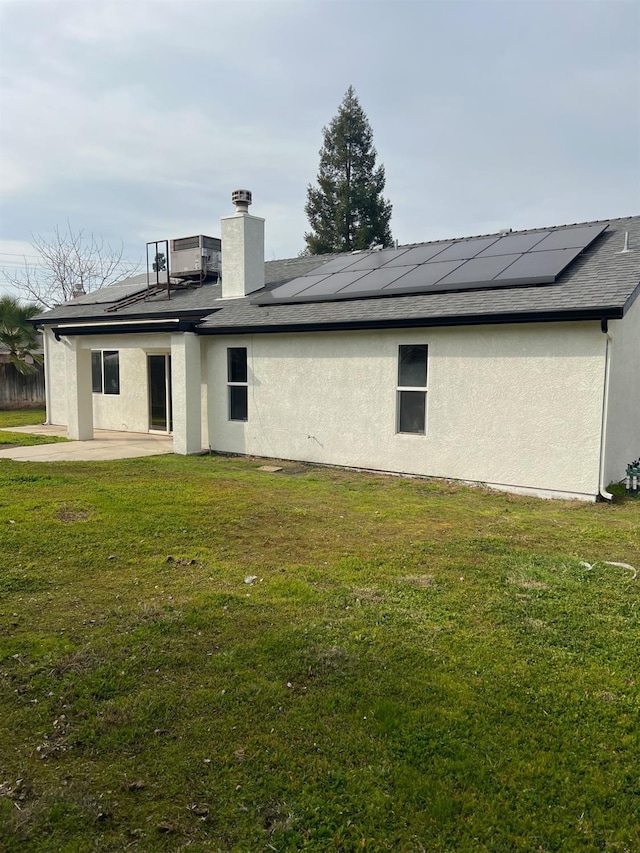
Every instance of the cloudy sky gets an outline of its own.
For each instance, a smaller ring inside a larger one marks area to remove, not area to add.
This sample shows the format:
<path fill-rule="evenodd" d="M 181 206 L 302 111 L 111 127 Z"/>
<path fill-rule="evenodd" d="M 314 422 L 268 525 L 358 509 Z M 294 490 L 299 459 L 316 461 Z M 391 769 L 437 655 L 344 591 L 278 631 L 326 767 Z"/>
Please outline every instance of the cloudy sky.
<path fill-rule="evenodd" d="M 353 84 L 372 125 L 379 161 L 386 166 L 386 195 L 393 204 L 392 230 L 399 243 L 620 216 L 638 212 L 640 197 L 640 5 L 634 0 L 393 0 L 237 0 L 233 2 L 138 0 L 0 0 L 0 270 L 12 272 L 23 254 L 32 255 L 31 235 L 46 235 L 66 223 L 124 245 L 126 258 L 142 261 L 146 241 L 202 233 L 218 236 L 220 216 L 231 213 L 230 192 L 237 187 L 253 190 L 253 214 L 266 217 L 266 259 L 295 256 L 304 246 L 306 187 L 316 176 L 323 127 L 332 119 L 349 84 Z"/>

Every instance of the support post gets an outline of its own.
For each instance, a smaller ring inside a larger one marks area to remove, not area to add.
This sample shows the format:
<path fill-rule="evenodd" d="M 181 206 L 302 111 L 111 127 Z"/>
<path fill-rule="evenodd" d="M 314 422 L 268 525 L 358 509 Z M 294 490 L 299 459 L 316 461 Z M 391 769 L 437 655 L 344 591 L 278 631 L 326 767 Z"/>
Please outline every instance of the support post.
<path fill-rule="evenodd" d="M 93 440 L 93 411 L 92 390 L 91 351 L 80 347 L 78 338 L 67 340 L 65 357 L 66 365 L 68 438 L 81 441 Z"/>
<path fill-rule="evenodd" d="M 181 455 L 196 454 L 202 452 L 201 436 L 201 359 L 199 338 L 194 332 L 172 334 L 171 339 L 171 366 L 173 417 L 173 444 L 174 452 Z"/>

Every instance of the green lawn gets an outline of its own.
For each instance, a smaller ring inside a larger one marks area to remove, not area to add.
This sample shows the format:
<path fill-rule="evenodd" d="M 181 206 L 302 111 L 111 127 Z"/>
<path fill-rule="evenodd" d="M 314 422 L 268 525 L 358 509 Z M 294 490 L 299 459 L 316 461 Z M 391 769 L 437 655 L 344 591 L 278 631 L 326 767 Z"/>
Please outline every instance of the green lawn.
<path fill-rule="evenodd" d="M 20 426 L 30 426 L 44 423 L 47 414 L 44 409 L 0 411 L 0 427 L 5 428 Z M 65 437 L 34 435 L 35 434 L 0 431 L 0 450 L 3 446 L 12 445 L 29 446 L 43 444 L 47 444 L 68 441 Z"/>
<path fill-rule="evenodd" d="M 260 459 L 167 456 L 99 463 L 20 463 L 0 459 L 0 850 L 77 853 L 81 851 L 426 851 L 430 853 L 639 851 L 640 574 L 601 561 L 623 562 L 640 568 L 640 500 L 596 505 L 520 498 L 438 482 L 384 477 L 286 463 L 278 474 L 259 471 Z"/>

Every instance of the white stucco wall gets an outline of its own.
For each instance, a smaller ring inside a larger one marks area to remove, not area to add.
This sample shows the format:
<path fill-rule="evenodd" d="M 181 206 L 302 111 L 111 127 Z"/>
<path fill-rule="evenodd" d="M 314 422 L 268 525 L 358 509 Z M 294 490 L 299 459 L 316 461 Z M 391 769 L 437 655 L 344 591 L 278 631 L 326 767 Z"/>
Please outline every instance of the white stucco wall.
<path fill-rule="evenodd" d="M 94 429 L 106 429 L 136 432 L 147 432 L 149 428 L 149 411 L 146 357 L 148 353 L 171 352 L 171 342 L 169 334 L 143 335 L 113 335 L 80 337 L 75 339 L 81 348 L 92 350 L 119 350 L 120 378 L 120 395 L 92 394 L 93 416 Z M 67 408 L 68 392 L 65 364 L 65 355 L 70 343 L 64 338 L 57 342 L 51 333 L 47 330 L 49 364 L 48 371 L 51 386 L 48 393 L 49 407 L 47 418 L 50 423 L 65 425 L 69 423 Z"/>
<path fill-rule="evenodd" d="M 203 337 L 192 340 L 200 349 L 201 447 L 216 450 L 482 482 L 507 488 L 593 497 L 598 491 L 605 338 L 596 322 L 407 330 Z M 148 431 L 147 353 L 171 352 L 172 340 L 169 334 L 79 337 L 82 348 L 119 350 L 121 395 L 92 395 L 94 428 Z M 429 348 L 426 436 L 396 434 L 397 357 L 399 344 L 427 344 Z M 617 459 L 626 457 L 637 422 L 637 407 L 627 410 L 623 399 L 633 368 L 616 366 L 613 359 L 611 405 L 619 414 L 620 429 L 609 432 L 608 464 L 619 465 Z M 249 421 L 228 421 L 227 347 L 247 346 L 249 367 Z M 50 422 L 67 424 L 67 395 L 65 386 L 65 343 L 49 338 Z M 639 352 L 633 324 L 611 331 L 625 364 Z M 197 406 L 191 406 L 184 452 L 193 452 Z M 174 406 L 174 432 L 178 432 L 181 408 Z M 198 386 L 194 372 L 191 397 Z"/>
<path fill-rule="evenodd" d="M 47 421 L 52 424 L 61 425 L 68 425 L 67 408 L 67 398 L 65 354 L 66 348 L 63 341 L 56 341 L 51 331 L 47 328 L 44 333 L 45 364 L 46 378 Z"/>
<path fill-rule="evenodd" d="M 204 343 L 209 388 L 208 443 L 217 450 L 484 482 L 502 486 L 589 496 L 597 494 L 605 341 L 597 323 L 572 323 L 391 331 L 265 335 L 211 338 Z M 396 434 L 396 393 L 398 345 L 424 343 L 429 346 L 426 436 Z M 247 345 L 249 366 L 249 418 L 246 423 L 227 420 L 226 348 Z"/>
<path fill-rule="evenodd" d="M 625 475 L 626 465 L 640 456 L 640 298 L 637 298 L 623 319 L 609 322 L 610 348 L 610 377 L 605 466 L 605 485 L 620 481 Z"/>

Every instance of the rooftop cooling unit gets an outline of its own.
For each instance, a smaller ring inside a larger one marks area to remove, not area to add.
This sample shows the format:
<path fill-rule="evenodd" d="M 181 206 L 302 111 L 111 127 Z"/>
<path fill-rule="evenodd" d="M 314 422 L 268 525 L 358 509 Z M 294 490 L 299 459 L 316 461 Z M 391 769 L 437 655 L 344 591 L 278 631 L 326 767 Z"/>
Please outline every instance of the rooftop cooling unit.
<path fill-rule="evenodd" d="M 170 273 L 172 277 L 193 278 L 198 278 L 202 279 L 211 276 L 219 277 L 221 269 L 221 239 L 202 235 L 170 240 Z"/>

